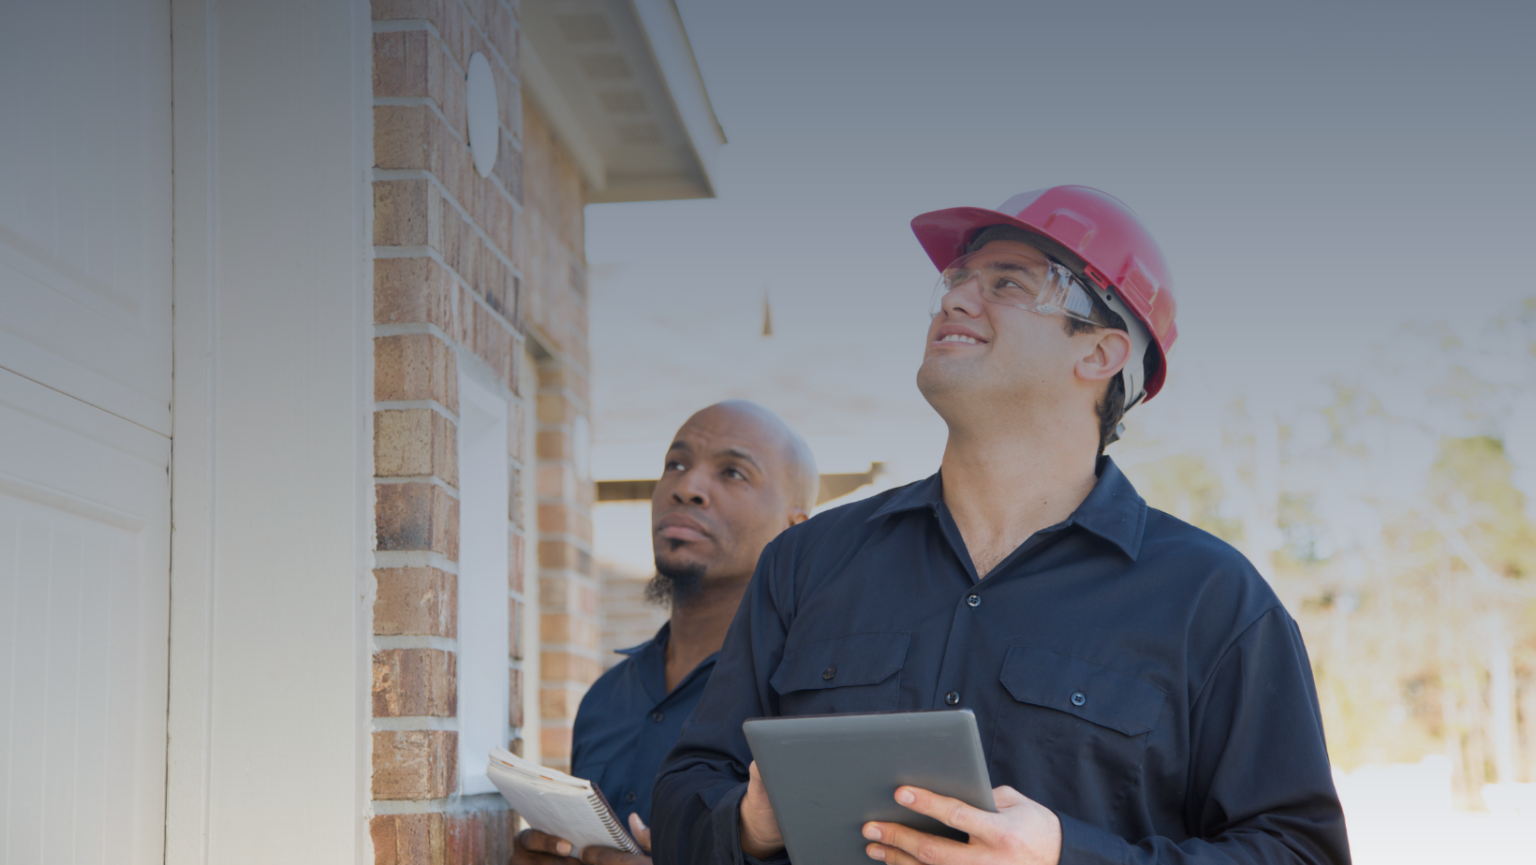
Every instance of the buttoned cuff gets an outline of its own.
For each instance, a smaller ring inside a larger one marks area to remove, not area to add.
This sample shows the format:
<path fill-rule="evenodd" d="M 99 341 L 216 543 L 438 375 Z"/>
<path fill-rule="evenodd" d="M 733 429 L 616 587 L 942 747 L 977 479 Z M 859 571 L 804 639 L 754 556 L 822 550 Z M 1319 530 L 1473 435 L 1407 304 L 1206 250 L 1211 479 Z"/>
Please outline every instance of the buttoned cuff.
<path fill-rule="evenodd" d="M 1108 831 L 1060 813 L 1056 812 L 1061 825 L 1062 843 L 1059 865 L 1122 865 L 1130 860 L 1127 855 L 1130 845 L 1122 838 Z"/>
<path fill-rule="evenodd" d="M 712 812 L 713 834 L 719 846 L 716 861 L 733 863 L 737 865 L 790 865 L 787 851 L 767 860 L 761 860 L 746 854 L 741 845 L 739 807 L 749 784 L 743 782 L 723 795 L 715 805 Z"/>

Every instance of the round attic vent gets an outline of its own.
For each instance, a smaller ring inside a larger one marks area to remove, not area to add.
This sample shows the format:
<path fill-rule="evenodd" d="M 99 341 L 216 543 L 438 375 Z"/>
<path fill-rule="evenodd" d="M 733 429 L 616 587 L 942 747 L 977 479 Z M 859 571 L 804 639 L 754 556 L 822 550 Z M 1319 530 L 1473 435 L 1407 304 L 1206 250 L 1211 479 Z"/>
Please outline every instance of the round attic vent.
<path fill-rule="evenodd" d="M 489 62 L 483 54 L 477 52 L 471 55 L 468 65 L 466 95 L 469 145 L 471 150 L 476 171 L 482 178 L 489 176 L 494 168 L 499 144 L 498 102 L 495 83 Z"/>

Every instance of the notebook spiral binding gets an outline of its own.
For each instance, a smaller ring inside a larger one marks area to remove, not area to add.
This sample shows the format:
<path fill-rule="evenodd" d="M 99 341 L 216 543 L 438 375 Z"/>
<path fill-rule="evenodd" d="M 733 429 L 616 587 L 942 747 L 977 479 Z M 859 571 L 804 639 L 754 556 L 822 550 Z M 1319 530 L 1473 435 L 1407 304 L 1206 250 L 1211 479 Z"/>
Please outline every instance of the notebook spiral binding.
<path fill-rule="evenodd" d="M 627 853 L 638 853 L 642 852 L 638 846 L 624 829 L 617 821 L 616 815 L 608 805 L 600 792 L 594 788 L 593 794 L 589 799 L 594 811 L 599 815 L 605 828 L 614 842 L 613 847 Z"/>

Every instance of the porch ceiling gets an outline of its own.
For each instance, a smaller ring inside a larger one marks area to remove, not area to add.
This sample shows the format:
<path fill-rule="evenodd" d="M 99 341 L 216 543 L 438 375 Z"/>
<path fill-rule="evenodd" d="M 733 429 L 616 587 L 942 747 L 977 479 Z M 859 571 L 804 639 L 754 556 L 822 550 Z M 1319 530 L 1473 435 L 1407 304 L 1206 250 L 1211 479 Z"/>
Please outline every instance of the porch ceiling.
<path fill-rule="evenodd" d="M 713 110 L 674 0 L 524 0 L 522 62 L 525 92 L 534 99 L 573 156 L 588 187 L 588 202 L 636 201 L 715 197 L 712 174 L 715 154 L 726 139 Z"/>

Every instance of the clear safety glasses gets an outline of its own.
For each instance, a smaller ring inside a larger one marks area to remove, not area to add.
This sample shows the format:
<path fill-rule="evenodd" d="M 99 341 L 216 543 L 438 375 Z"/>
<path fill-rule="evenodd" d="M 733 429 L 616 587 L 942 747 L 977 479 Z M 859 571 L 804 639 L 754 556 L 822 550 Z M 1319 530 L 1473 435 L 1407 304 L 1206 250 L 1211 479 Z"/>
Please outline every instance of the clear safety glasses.
<path fill-rule="evenodd" d="M 1043 315 L 1060 315 L 1091 324 L 1092 302 L 1088 291 L 1067 268 L 1042 256 L 1033 256 L 1015 252 L 982 250 L 960 258 L 944 269 L 934 290 L 930 305 L 930 318 L 942 311 L 945 297 L 952 292 L 967 290 L 971 284 L 983 300 L 989 303 L 1019 307 Z"/>

